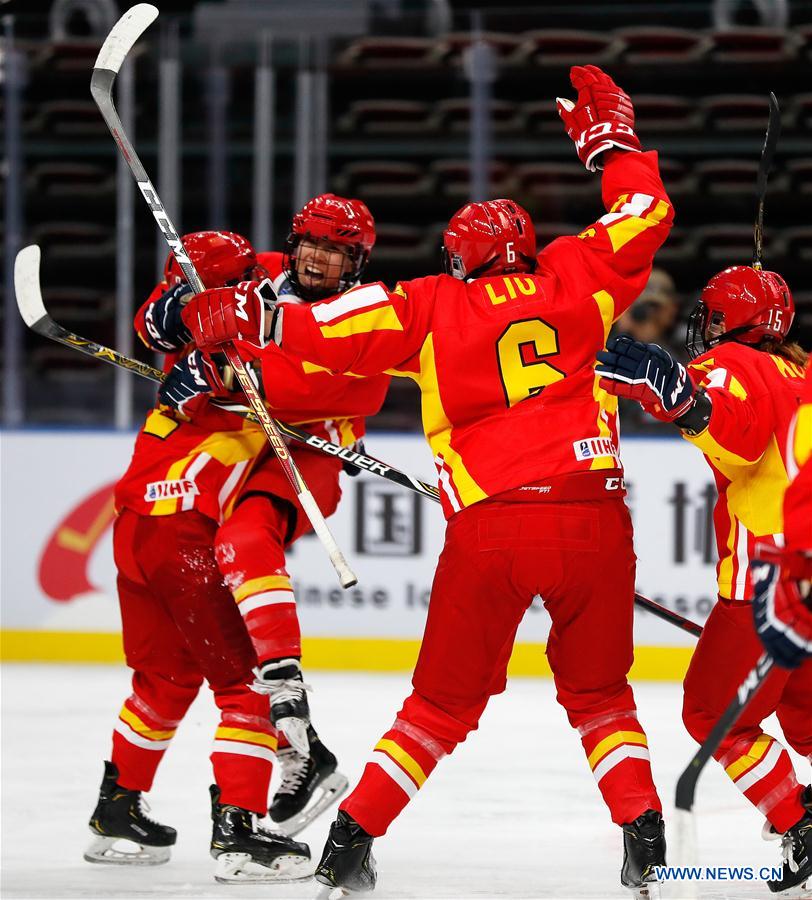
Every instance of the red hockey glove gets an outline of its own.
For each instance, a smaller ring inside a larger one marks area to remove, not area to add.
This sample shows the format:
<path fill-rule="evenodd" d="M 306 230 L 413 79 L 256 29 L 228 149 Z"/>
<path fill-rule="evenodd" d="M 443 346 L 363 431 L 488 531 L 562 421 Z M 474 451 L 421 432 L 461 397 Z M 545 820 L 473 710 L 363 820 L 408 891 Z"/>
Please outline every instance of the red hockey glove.
<path fill-rule="evenodd" d="M 797 668 L 805 659 L 812 657 L 812 598 L 809 580 L 812 576 L 812 558 L 803 553 L 786 551 L 762 544 L 756 547 L 756 558 L 751 564 L 751 575 L 754 590 L 753 607 L 756 631 L 765 649 L 780 666 L 789 669 Z"/>
<path fill-rule="evenodd" d="M 556 98 L 557 110 L 564 123 L 568 135 L 575 143 L 578 156 L 588 170 L 595 171 L 598 166 L 598 155 L 613 147 L 625 150 L 641 151 L 641 144 L 634 131 L 634 111 L 630 98 L 609 76 L 595 65 L 571 67 L 570 77 L 572 85 L 578 92 L 577 102 L 562 98 Z"/>
<path fill-rule="evenodd" d="M 276 306 L 276 294 L 269 278 L 262 281 L 244 281 L 235 286 L 214 288 L 196 295 L 185 307 L 182 314 L 183 320 L 191 332 L 197 346 L 203 350 L 214 350 L 226 343 L 236 340 L 245 341 L 261 349 L 268 343 L 266 326 L 270 324 L 270 317 Z"/>
<path fill-rule="evenodd" d="M 661 421 L 673 422 L 689 413 L 696 402 L 697 392 L 689 374 L 684 366 L 672 358 L 669 353 L 657 345 L 636 341 L 625 334 L 609 340 L 606 348 L 597 354 L 598 364 L 594 370 L 600 378 L 599 386 L 608 393 L 638 401 L 645 411 Z"/>
<path fill-rule="evenodd" d="M 205 404 L 209 396 L 215 393 L 226 394 L 225 389 L 217 367 L 207 355 L 198 350 L 194 350 L 172 367 L 160 389 L 158 396 L 160 405 L 176 410 L 188 418 L 193 418 Z"/>

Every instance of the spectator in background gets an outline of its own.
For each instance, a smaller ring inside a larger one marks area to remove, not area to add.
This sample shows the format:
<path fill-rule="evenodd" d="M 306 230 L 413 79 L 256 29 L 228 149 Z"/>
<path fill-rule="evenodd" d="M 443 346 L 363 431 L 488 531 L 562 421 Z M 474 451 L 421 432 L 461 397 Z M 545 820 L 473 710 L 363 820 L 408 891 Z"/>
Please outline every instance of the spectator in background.
<path fill-rule="evenodd" d="M 671 339 L 679 321 L 680 305 L 673 279 L 664 269 L 654 267 L 645 288 L 637 300 L 619 318 L 611 332 L 612 336 L 627 334 L 641 342 L 659 344 L 675 358 L 685 361 L 684 348 L 673 345 Z M 644 411 L 638 403 L 619 397 L 619 415 L 622 431 L 636 433 L 659 430 L 657 420 Z"/>

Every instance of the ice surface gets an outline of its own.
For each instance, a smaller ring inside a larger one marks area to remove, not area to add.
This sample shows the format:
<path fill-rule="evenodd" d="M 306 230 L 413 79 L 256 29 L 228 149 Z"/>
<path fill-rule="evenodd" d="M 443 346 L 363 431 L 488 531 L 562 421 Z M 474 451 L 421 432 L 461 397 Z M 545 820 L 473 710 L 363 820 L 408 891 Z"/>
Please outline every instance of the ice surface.
<path fill-rule="evenodd" d="M 444 761 L 386 836 L 375 844 L 380 879 L 374 898 L 629 898 L 618 879 L 621 856 L 620 833 L 610 822 L 573 731 L 555 701 L 550 680 L 512 680 L 506 693 L 492 701 L 476 734 Z M 2 666 L 2 892 L 4 898 L 310 898 L 316 894 L 315 884 L 221 886 L 212 881 L 213 862 L 207 853 L 210 830 L 207 788 L 211 779 L 208 754 L 216 717 L 209 694 L 203 693 L 192 707 L 162 765 L 149 800 L 155 818 L 179 829 L 178 843 L 169 865 L 140 870 L 89 865 L 81 857 L 89 836 L 86 824 L 94 805 L 115 717 L 130 688 L 126 669 L 116 667 L 7 665 Z M 309 672 L 316 691 L 310 698 L 316 727 L 354 784 L 373 745 L 388 727 L 408 690 L 408 677 Z M 769 866 L 778 863 L 778 844 L 760 840 L 761 820 L 713 764 L 703 773 L 697 797 L 702 864 Z M 636 684 L 640 720 L 648 731 L 655 775 L 668 812 L 676 778 L 695 748 L 680 724 L 680 690 L 677 684 Z M 768 898 L 763 883 L 703 884 L 703 898 Z M 328 813 L 301 836 L 319 857 L 330 819 Z M 809 764 L 795 757 L 799 776 L 809 779 Z M 685 893 L 675 886 L 664 888 L 664 897 L 677 898 Z"/>

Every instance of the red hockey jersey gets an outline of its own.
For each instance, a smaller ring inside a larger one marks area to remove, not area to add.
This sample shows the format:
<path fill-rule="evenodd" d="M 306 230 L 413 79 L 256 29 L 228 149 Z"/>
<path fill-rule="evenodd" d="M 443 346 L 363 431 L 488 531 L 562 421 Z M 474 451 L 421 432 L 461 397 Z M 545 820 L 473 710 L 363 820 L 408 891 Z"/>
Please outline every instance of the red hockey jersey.
<path fill-rule="evenodd" d="M 546 478 L 599 470 L 619 470 L 615 399 L 599 389 L 594 373 L 595 357 L 615 319 L 631 304 L 646 283 L 655 253 L 670 230 L 673 213 L 658 173 L 656 153 L 617 153 L 610 158 L 602 177 L 603 199 L 608 213 L 577 236 L 557 238 L 539 254 L 535 273 L 480 278 L 467 283 L 443 274 L 400 283 L 390 292 L 381 283 L 359 286 L 338 298 L 308 307 L 282 305 L 282 349 L 334 370 L 368 376 L 382 371 L 415 379 L 421 390 L 424 431 L 435 458 L 445 516 L 487 497 Z"/>
<path fill-rule="evenodd" d="M 227 518 L 259 454 L 268 443 L 261 427 L 207 403 L 191 422 L 175 410 L 159 407 L 150 412 L 136 442 L 131 464 L 115 489 L 116 508 L 126 507 L 144 515 L 166 515 L 193 508 L 218 521 Z M 364 436 L 365 418 L 379 412 L 390 381 L 387 375 L 369 378 L 329 374 L 324 368 L 283 354 L 274 346 L 262 354 L 261 369 L 266 402 L 274 417 L 346 446 Z M 160 350 L 149 324 L 153 303 L 168 287 L 161 282 L 135 316 L 135 329 L 147 346 Z M 284 296 L 282 253 L 260 253 L 257 257 Z M 168 372 L 183 354 L 167 354 L 164 368 Z M 246 344 L 239 347 L 245 360 L 257 355 L 256 351 Z M 241 391 L 223 395 L 233 402 L 245 403 Z"/>
<path fill-rule="evenodd" d="M 783 497 L 789 481 L 788 471 L 787 440 L 791 422 L 798 408 L 804 370 L 783 357 L 762 352 L 747 345 L 731 342 L 718 345 L 692 362 L 689 368 L 695 381 L 706 389 L 713 405 L 709 426 L 697 436 L 683 435 L 702 451 L 713 472 L 719 497 L 713 513 L 718 555 L 717 577 L 719 594 L 727 599 L 748 600 L 753 596 L 748 567 L 757 541 L 783 543 Z"/>
<path fill-rule="evenodd" d="M 812 556 L 812 357 L 810 355 L 800 400 L 801 404 L 790 429 L 786 454 L 789 475 L 791 483 L 786 492 L 784 502 L 784 531 L 786 547 L 790 550 L 805 552 Z"/>

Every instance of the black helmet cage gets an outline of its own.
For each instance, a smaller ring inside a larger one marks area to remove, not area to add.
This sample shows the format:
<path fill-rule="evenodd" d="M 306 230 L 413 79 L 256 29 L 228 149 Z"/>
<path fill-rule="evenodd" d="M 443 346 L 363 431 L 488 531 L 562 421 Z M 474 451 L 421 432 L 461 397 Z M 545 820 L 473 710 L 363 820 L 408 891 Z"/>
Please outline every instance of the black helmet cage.
<path fill-rule="evenodd" d="M 350 260 L 350 269 L 339 277 L 337 286 L 329 288 L 305 288 L 300 282 L 296 268 L 296 251 L 303 240 L 308 240 L 316 244 L 328 241 L 324 238 L 315 237 L 308 232 L 301 234 L 291 231 L 286 240 L 283 252 L 283 267 L 287 278 L 297 296 L 308 302 L 315 302 L 345 291 L 357 284 L 369 260 L 370 255 L 369 251 L 365 251 L 361 245 L 339 245 L 346 258 Z"/>

